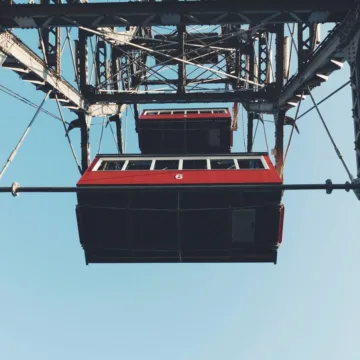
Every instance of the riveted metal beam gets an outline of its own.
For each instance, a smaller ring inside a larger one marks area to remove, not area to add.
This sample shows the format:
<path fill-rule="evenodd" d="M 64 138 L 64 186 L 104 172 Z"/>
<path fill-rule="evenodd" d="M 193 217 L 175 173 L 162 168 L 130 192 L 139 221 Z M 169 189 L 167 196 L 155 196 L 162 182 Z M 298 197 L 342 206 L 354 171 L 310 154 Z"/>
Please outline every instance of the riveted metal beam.
<path fill-rule="evenodd" d="M 137 2 L 70 4 L 44 5 L 20 4 L 0 4 L 0 25 L 9 28 L 34 28 L 60 26 L 76 26 L 80 25 L 91 27 L 134 26 L 186 25 L 241 24 L 274 22 L 275 23 L 298 22 L 338 22 L 342 20 L 348 11 L 352 10 L 360 1 L 344 0 L 339 2 L 324 0 L 304 0 L 300 2 L 294 2 L 279 0 L 274 0 L 270 2 L 266 0 L 256 0 L 245 2 L 238 2 L 226 1 L 199 1 L 177 2 L 176 6 L 171 2 Z"/>

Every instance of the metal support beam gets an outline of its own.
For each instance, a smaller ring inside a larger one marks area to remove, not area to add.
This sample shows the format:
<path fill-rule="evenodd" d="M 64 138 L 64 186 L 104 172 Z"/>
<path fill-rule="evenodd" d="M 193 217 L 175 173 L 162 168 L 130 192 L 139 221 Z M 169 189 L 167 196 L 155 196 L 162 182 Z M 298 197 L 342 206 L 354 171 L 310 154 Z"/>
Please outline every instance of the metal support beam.
<path fill-rule="evenodd" d="M 95 57 L 96 61 L 96 74 L 97 74 L 95 83 L 102 89 L 108 89 L 109 77 L 110 74 L 108 66 L 107 57 L 107 45 L 105 41 L 99 40 L 96 45 L 96 53 Z"/>
<path fill-rule="evenodd" d="M 47 65 L 52 69 L 60 76 L 61 70 L 61 27 L 49 27 L 40 29 L 41 39 L 40 37 L 40 42 L 42 42 L 44 47 L 45 54 L 44 54 Z M 42 0 L 39 2 L 43 5 L 49 5 L 50 3 L 55 4 L 61 4 L 60 0 Z"/>
<path fill-rule="evenodd" d="M 257 77 L 255 80 L 255 54 L 253 42 L 249 45 L 249 52 L 248 59 L 249 63 L 247 68 L 248 70 L 248 77 L 251 82 L 257 82 Z M 249 88 L 252 89 L 254 88 L 254 84 L 253 83 L 249 83 Z"/>
<path fill-rule="evenodd" d="M 284 153 L 283 149 L 284 145 L 284 131 L 285 119 L 286 111 L 281 110 L 277 107 L 275 115 L 275 167 L 278 174 L 283 178 Z M 284 25 L 275 25 L 276 39 L 276 91 L 279 96 L 280 94 L 284 80 L 284 46 L 283 48 L 284 40 Z"/>
<path fill-rule="evenodd" d="M 0 52 L 6 54 L 7 58 L 2 65 L 2 67 L 10 69 L 16 72 L 28 75 L 30 80 L 33 79 L 42 81 L 46 84 L 40 89 L 46 92 L 51 89 L 56 91 L 63 98 L 69 101 L 71 105 L 75 105 L 80 110 L 86 110 L 86 104 L 85 100 L 80 93 L 67 82 L 61 79 L 53 70 L 49 69 L 45 62 L 30 49 L 22 43 L 22 41 L 11 33 L 6 31 L 0 31 Z"/>
<path fill-rule="evenodd" d="M 77 43 L 76 50 L 76 60 L 78 68 L 77 74 L 79 75 L 79 79 L 80 89 L 82 93 L 87 93 L 88 77 L 88 54 L 87 43 L 88 33 L 81 29 L 79 29 L 79 39 Z M 90 131 L 91 117 L 83 113 L 79 115 L 80 124 L 81 142 L 81 164 L 82 172 L 84 173 L 90 164 L 90 140 L 89 133 Z"/>
<path fill-rule="evenodd" d="M 350 76 L 351 83 L 352 95 L 353 109 L 352 107 L 353 115 L 354 126 L 355 142 L 354 140 L 357 171 L 357 177 L 360 178 L 360 45 L 360 31 L 357 35 L 349 45 L 347 52 L 346 58 L 350 65 L 351 77 Z"/>
<path fill-rule="evenodd" d="M 193 55 L 196 49 L 201 50 L 201 46 L 213 46 L 223 52 L 228 52 L 239 46 L 238 37 L 234 36 L 224 37 L 220 36 L 215 32 L 210 33 L 196 33 L 196 37 L 193 33 L 186 33 L 186 41 L 184 45 L 185 53 L 191 51 Z M 154 37 L 142 38 L 136 38 L 131 40 L 131 44 L 129 37 L 126 38 L 126 44 L 122 45 L 124 50 L 129 51 L 135 48 L 132 44 L 136 44 L 151 48 L 157 46 L 165 51 L 170 52 L 178 49 L 178 42 L 177 35 L 173 34 L 168 34 L 164 35 L 155 35 Z M 239 45 L 242 46 L 246 46 L 245 41 Z"/>
<path fill-rule="evenodd" d="M 239 49 L 235 49 L 229 54 L 225 57 L 226 68 L 226 72 L 229 74 L 238 74 L 239 72 L 236 66 L 235 65 L 237 59 L 239 55 L 235 55 L 238 53 Z M 229 25 L 223 25 L 221 28 L 221 36 L 225 38 L 228 34 L 232 32 L 232 30 L 233 26 Z M 232 78 L 226 78 L 225 80 L 224 78 L 225 87 L 228 91 L 228 84 L 232 85 L 233 89 L 236 88 L 237 80 L 236 78 L 236 80 Z"/>
<path fill-rule="evenodd" d="M 316 38 L 317 24 L 311 24 L 298 24 L 298 69 L 303 70 L 307 63 L 311 58 L 316 47 Z"/>
<path fill-rule="evenodd" d="M 276 59 L 275 64 L 276 62 L 276 92 L 280 95 L 281 90 L 283 86 L 284 80 L 284 29 L 284 25 L 280 24 L 282 25 L 277 25 L 275 26 L 276 30 Z"/>
<path fill-rule="evenodd" d="M 248 112 L 248 117 L 247 136 L 247 152 L 252 152 L 253 142 L 253 125 L 254 119 L 255 117 L 253 112 Z"/>
<path fill-rule="evenodd" d="M 135 104 L 158 103 L 189 103 L 204 102 L 208 103 L 213 102 L 244 102 L 254 100 L 260 100 L 262 99 L 270 101 L 275 101 L 274 93 L 269 91 L 265 92 L 260 91 L 256 92 L 250 90 L 246 91 L 225 92 L 191 93 L 182 94 L 170 93 L 132 93 L 110 94 L 88 94 L 87 99 L 92 103 L 103 102 L 107 102 L 121 104 Z"/>
<path fill-rule="evenodd" d="M 284 127 L 286 112 L 281 110 L 275 116 L 275 124 L 276 128 L 275 141 L 275 154 L 274 152 L 275 160 L 275 168 L 278 174 L 283 178 L 284 155 L 283 146 L 284 148 Z"/>
<path fill-rule="evenodd" d="M 240 50 L 236 50 L 235 52 L 234 67 L 234 73 L 237 79 L 233 79 L 232 88 L 234 89 L 238 89 L 240 86 L 241 68 L 241 55 Z"/>
<path fill-rule="evenodd" d="M 298 72 L 285 86 L 282 91 L 280 96 L 279 103 L 280 108 L 286 109 L 297 104 L 300 100 L 302 92 L 306 93 L 306 86 L 312 87 L 311 82 L 319 75 L 325 78 L 333 72 L 342 68 L 345 57 L 346 49 L 360 27 L 360 9 L 358 6 L 353 12 L 349 13 L 342 23 L 335 27 L 318 47 L 303 69 Z M 274 103 L 266 102 L 259 102 L 246 104 L 246 110 L 267 113 L 274 113 Z"/>
<path fill-rule="evenodd" d="M 84 114 L 79 114 L 80 125 L 81 143 L 81 164 L 82 172 L 84 173 L 90 164 L 91 161 L 90 156 L 90 140 L 89 136 L 91 120 L 91 117 Z"/>
<path fill-rule="evenodd" d="M 14 183 L 11 187 L 0 187 L 0 193 L 12 193 L 13 196 L 17 196 L 20 192 L 27 193 L 80 193 L 97 192 L 110 193 L 115 191 L 138 190 L 157 191 L 166 189 L 170 191 L 176 189 L 178 189 L 184 192 L 191 191 L 197 191 L 200 189 L 205 189 L 209 191 L 217 191 L 220 189 L 230 189 L 248 191 L 252 191 L 301 190 L 326 190 L 326 194 L 331 194 L 333 190 L 343 190 L 348 191 L 352 190 L 359 191 L 360 187 L 360 183 L 351 183 L 347 182 L 343 184 L 333 184 L 330 179 L 323 184 L 252 184 L 250 185 L 246 184 L 226 185 L 222 184 L 192 185 L 168 185 L 165 187 L 162 185 L 129 185 L 95 186 L 62 187 L 21 187 L 18 183 Z"/>
<path fill-rule="evenodd" d="M 339 22 L 344 18 L 345 14 L 359 4 L 359 0 L 344 0 L 339 2 L 324 0 L 305 0 L 295 3 L 289 1 L 277 0 L 270 1 L 262 0 L 254 0 L 246 2 L 225 1 L 180 1 L 174 6 L 174 2 L 132 2 L 110 3 L 69 4 L 53 5 L 38 5 L 26 4 L 14 5 L 0 4 L 0 26 L 7 28 L 28 28 L 62 26 L 75 26 L 79 25 L 93 27 L 138 26 L 180 25 L 180 23 L 184 25 L 213 25 L 216 18 L 216 24 L 241 24 L 274 22 L 278 23 L 295 22 Z"/>
<path fill-rule="evenodd" d="M 139 113 L 137 103 L 134 103 L 134 112 L 135 124 L 135 128 L 136 132 L 138 131 L 139 121 Z"/>
<path fill-rule="evenodd" d="M 87 32 L 81 29 L 79 29 L 79 39 L 77 43 L 77 49 L 76 53 L 78 69 L 77 73 L 78 73 L 79 77 L 80 89 L 83 94 L 86 93 L 87 89 L 88 81 L 88 51 L 87 40 L 88 36 L 89 36 Z"/>
<path fill-rule="evenodd" d="M 267 73 L 269 69 L 268 62 L 269 64 L 269 45 L 270 47 L 269 40 L 269 32 L 265 32 L 261 33 L 259 38 L 258 45 L 259 43 L 258 52 L 259 61 L 258 70 L 258 82 L 261 84 L 265 84 L 268 77 Z"/>
<path fill-rule="evenodd" d="M 308 62 L 305 68 L 296 75 L 286 86 L 283 90 L 279 100 L 280 107 L 286 106 L 287 102 L 294 98 L 301 93 L 318 72 L 328 74 L 337 69 L 341 68 L 341 64 L 337 65 L 333 60 L 336 59 L 340 60 L 343 55 L 343 52 L 359 28 L 360 26 L 360 8 L 358 7 L 353 12 L 349 13 L 345 20 L 340 25 L 336 26 L 323 42 L 321 43 L 312 57 Z"/>
<path fill-rule="evenodd" d="M 178 93 L 182 94 L 185 93 L 186 77 L 186 66 L 185 62 L 179 62 L 178 65 L 178 80 L 177 89 Z M 181 58 L 182 60 L 186 60 L 185 49 L 184 45 L 185 43 L 185 26 L 181 25 L 180 24 L 177 28 L 178 32 L 178 39 L 179 53 L 177 57 Z"/>
<path fill-rule="evenodd" d="M 198 78 L 200 79 L 192 78 L 187 78 L 185 82 L 186 82 L 186 85 L 190 85 L 192 83 L 201 84 L 203 80 L 204 85 L 205 84 L 232 84 L 235 79 L 231 78 L 227 78 L 223 77 L 225 78 L 206 79 Z M 149 86 L 150 85 L 165 85 L 169 84 L 176 85 L 179 83 L 179 79 L 166 79 L 162 80 L 158 79 L 142 79 L 141 81 L 141 85 Z"/>
<path fill-rule="evenodd" d="M 110 69 L 111 74 L 110 85 L 110 89 L 115 90 L 119 90 L 119 82 L 120 78 L 119 73 L 120 69 L 119 68 L 119 63 L 118 52 L 119 52 L 116 48 L 112 47 L 111 48 L 111 62 Z"/>

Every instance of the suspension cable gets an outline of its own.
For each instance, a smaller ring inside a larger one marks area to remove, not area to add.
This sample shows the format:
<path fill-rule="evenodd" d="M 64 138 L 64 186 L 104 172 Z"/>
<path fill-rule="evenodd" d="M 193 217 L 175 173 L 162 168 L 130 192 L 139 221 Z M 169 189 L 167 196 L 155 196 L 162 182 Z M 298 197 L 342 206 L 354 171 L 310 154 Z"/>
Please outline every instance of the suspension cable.
<path fill-rule="evenodd" d="M 8 159 L 0 173 L 0 179 L 1 179 L 6 170 L 12 161 L 15 157 L 20 147 L 27 135 L 31 127 L 38 115 L 43 105 L 50 94 L 51 90 L 46 93 L 46 94 L 35 114 L 31 120 L 25 131 L 21 137 L 19 141 L 10 155 Z"/>
<path fill-rule="evenodd" d="M 268 143 L 267 134 L 264 121 L 263 120 L 263 116 L 261 113 L 260 117 L 263 127 L 265 139 L 267 148 L 267 152 L 269 153 L 269 147 Z"/>
<path fill-rule="evenodd" d="M 104 116 L 103 118 L 101 131 L 99 143 L 98 154 L 100 154 L 102 142 L 103 135 L 105 123 L 106 117 Z"/>
<path fill-rule="evenodd" d="M 260 120 L 258 120 L 257 123 L 254 134 L 252 141 L 252 147 L 254 144 L 257 132 L 258 127 Z"/>
<path fill-rule="evenodd" d="M 1 91 L 12 97 L 36 109 L 40 108 L 39 107 L 39 106 L 28 99 L 10 89 L 5 86 L 1 84 L 0 85 L 0 91 Z M 50 112 L 44 109 L 41 109 L 41 113 L 42 112 L 48 115 L 57 120 L 62 121 L 61 118 Z M 67 126 L 68 125 L 70 124 L 66 122 Z"/>
<path fill-rule="evenodd" d="M 59 101 L 57 96 L 55 93 L 55 97 L 57 105 L 62 121 L 65 132 L 65 135 L 67 139 L 71 150 L 75 161 L 77 166 L 80 173 L 81 174 L 82 174 L 82 170 L 80 166 L 80 164 L 78 160 L 74 149 L 69 136 L 69 133 L 66 128 L 66 124 L 64 118 Z"/>
<path fill-rule="evenodd" d="M 315 105 L 319 105 L 321 104 L 327 100 L 341 90 L 346 86 L 350 84 L 351 82 L 352 81 L 347 81 L 347 82 L 338 88 L 323 99 Z M 312 107 L 300 115 L 298 118 L 299 119 L 304 116 L 308 113 L 314 109 L 315 109 L 315 106 Z"/>
<path fill-rule="evenodd" d="M 355 180 L 354 179 L 344 160 L 342 155 L 335 142 L 328 128 L 320 111 L 316 103 L 309 87 L 307 85 L 307 88 L 308 90 L 313 103 L 322 122 L 327 133 L 331 142 L 332 142 L 335 151 L 343 165 L 351 181 Z"/>
<path fill-rule="evenodd" d="M 294 131 L 296 127 L 296 123 L 298 119 L 298 115 L 302 101 L 304 93 L 305 92 L 302 92 L 298 107 L 297 108 L 295 116 L 294 123 L 292 127 L 289 139 L 285 153 L 284 158 L 284 164 L 282 170 L 282 174 L 283 172 L 287 156 L 291 143 Z"/>

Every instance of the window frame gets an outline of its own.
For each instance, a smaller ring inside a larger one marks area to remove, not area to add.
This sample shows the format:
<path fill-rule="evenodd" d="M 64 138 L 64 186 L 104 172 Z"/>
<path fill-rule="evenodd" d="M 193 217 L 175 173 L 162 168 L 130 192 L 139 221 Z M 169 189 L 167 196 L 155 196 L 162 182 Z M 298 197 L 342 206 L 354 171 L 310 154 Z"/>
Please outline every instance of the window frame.
<path fill-rule="evenodd" d="M 169 157 L 167 158 L 155 158 L 154 157 L 152 166 L 150 170 L 159 171 L 175 171 L 179 170 L 180 166 L 180 160 L 179 158 Z M 174 161 L 178 161 L 178 168 L 176 169 L 167 170 L 163 170 L 155 169 L 156 161 L 172 161 L 170 160 Z"/>
<path fill-rule="evenodd" d="M 186 171 L 205 171 L 212 170 L 209 167 L 209 158 L 205 157 L 193 157 L 189 158 L 183 157 L 181 160 L 181 170 Z M 185 160 L 205 160 L 206 162 L 206 169 L 183 169 L 183 161 Z"/>
<path fill-rule="evenodd" d="M 127 159 L 126 162 L 123 167 L 120 171 L 137 171 L 135 172 L 142 171 L 151 171 L 153 169 L 154 165 L 154 160 L 151 158 L 130 158 L 132 159 Z M 149 169 L 145 170 L 127 170 L 128 163 L 131 161 L 147 161 L 145 160 L 151 161 L 151 164 Z"/>
<path fill-rule="evenodd" d="M 257 156 L 203 156 L 199 156 L 189 156 L 173 157 L 165 156 L 147 157 L 143 157 L 139 156 L 127 158 L 128 157 L 109 157 L 99 158 L 94 166 L 90 171 L 97 171 L 104 172 L 109 171 L 113 172 L 118 171 L 174 171 L 178 170 L 185 171 L 202 171 L 206 170 L 219 171 L 224 171 L 224 169 L 211 169 L 211 160 L 222 160 L 229 159 L 233 160 L 235 165 L 235 169 L 229 170 L 250 170 L 254 171 L 263 170 L 268 170 L 270 169 L 263 155 Z M 166 170 L 154 170 L 156 161 L 160 160 L 178 160 L 178 169 Z M 183 160 L 206 160 L 207 165 L 207 169 L 183 169 Z M 128 165 L 129 161 L 143 161 L 147 160 L 151 161 L 150 169 L 146 170 L 126 170 Z M 98 170 L 98 169 L 104 161 L 124 161 L 124 165 L 122 166 L 121 170 Z M 260 160 L 264 168 L 240 168 L 239 164 L 237 160 Z"/>
<path fill-rule="evenodd" d="M 251 170 L 255 171 L 262 170 L 269 170 L 269 167 L 265 160 L 264 156 L 247 156 L 241 157 L 237 156 L 236 159 L 239 160 L 260 160 L 263 166 L 263 168 L 247 168 L 249 169 L 240 168 L 240 166 L 239 165 L 239 170 Z M 238 161 L 235 162 L 238 164 Z"/>
<path fill-rule="evenodd" d="M 205 114 L 224 114 L 224 115 L 228 113 L 228 109 L 226 108 L 221 108 L 217 109 L 211 108 L 205 108 L 199 109 L 193 108 L 195 109 L 164 109 L 158 110 L 154 109 L 154 110 L 149 109 L 144 111 L 143 115 L 148 116 L 169 115 L 173 115 L 175 111 L 176 112 L 181 112 L 180 115 L 185 115 L 190 114 L 188 115 Z M 193 112 L 189 114 L 188 112 Z"/>
<path fill-rule="evenodd" d="M 211 160 L 231 160 L 229 159 L 233 160 L 234 166 L 235 164 L 235 169 L 229 169 L 232 170 L 238 170 L 240 169 L 238 163 L 237 159 L 236 157 L 214 157 L 216 158 L 210 157 L 209 160 L 209 169 L 213 171 L 219 171 L 230 170 L 228 169 L 212 169 L 211 166 Z"/>
<path fill-rule="evenodd" d="M 100 158 L 94 166 L 91 171 L 122 171 L 127 163 L 127 159 L 119 158 Z M 124 161 L 124 163 L 121 170 L 98 170 L 98 169 L 104 161 Z"/>

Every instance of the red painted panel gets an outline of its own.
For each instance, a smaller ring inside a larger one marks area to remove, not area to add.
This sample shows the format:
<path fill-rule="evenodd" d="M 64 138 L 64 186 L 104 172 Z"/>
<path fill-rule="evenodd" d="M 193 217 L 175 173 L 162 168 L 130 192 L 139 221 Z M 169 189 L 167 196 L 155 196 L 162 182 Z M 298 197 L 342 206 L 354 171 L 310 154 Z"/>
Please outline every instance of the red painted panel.
<path fill-rule="evenodd" d="M 102 171 L 86 172 L 79 181 L 77 185 L 125 185 L 129 184 L 146 185 L 157 184 L 161 185 L 194 184 L 243 184 L 248 183 L 252 184 L 265 183 L 281 183 L 281 180 L 275 171 L 267 170 L 258 170 L 172 170 L 166 171 L 162 170 L 144 171 Z"/>
<path fill-rule="evenodd" d="M 78 185 L 92 184 L 97 185 L 134 185 L 132 184 L 155 185 L 198 184 L 224 184 L 259 183 L 281 183 L 271 171 L 267 170 L 207 170 L 157 171 L 103 171 L 88 173 L 84 175 L 78 183 Z"/>
<path fill-rule="evenodd" d="M 187 184 L 239 184 L 252 183 L 256 184 L 261 183 L 282 183 L 281 179 L 277 173 L 268 155 L 264 157 L 269 169 L 223 170 L 165 170 L 131 171 L 91 171 L 99 159 L 96 157 L 89 167 L 78 182 L 77 185 L 117 185 L 136 184 L 141 185 L 154 184 L 166 185 Z M 177 175 L 182 175 L 179 180 Z"/>

